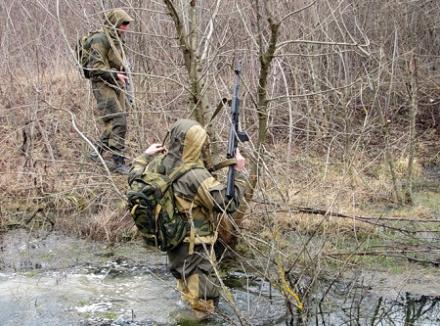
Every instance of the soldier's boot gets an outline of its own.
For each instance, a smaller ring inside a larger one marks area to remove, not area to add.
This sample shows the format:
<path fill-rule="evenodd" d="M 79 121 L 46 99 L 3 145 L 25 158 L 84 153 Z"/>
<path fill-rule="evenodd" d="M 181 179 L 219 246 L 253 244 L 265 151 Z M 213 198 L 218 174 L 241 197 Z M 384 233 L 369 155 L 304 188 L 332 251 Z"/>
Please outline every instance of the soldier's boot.
<path fill-rule="evenodd" d="M 124 175 L 128 175 L 130 168 L 129 166 L 125 164 L 125 158 L 119 155 L 113 155 L 112 157 L 114 162 L 114 166 L 112 170 L 114 172 Z"/>

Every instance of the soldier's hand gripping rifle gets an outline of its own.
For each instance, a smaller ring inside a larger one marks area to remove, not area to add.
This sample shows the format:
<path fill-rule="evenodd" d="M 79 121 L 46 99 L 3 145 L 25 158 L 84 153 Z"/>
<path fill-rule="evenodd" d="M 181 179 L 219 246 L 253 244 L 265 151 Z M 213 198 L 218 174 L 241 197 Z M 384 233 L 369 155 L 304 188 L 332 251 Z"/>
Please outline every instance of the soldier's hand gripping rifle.
<path fill-rule="evenodd" d="M 240 77 L 241 65 L 239 61 L 234 69 L 235 75 L 235 80 L 234 84 L 232 101 L 231 106 L 231 115 L 230 113 L 231 125 L 229 135 L 227 155 L 227 159 L 235 158 L 237 149 L 238 141 L 243 142 L 250 140 L 248 136 L 245 132 L 239 130 L 239 102 L 240 104 L 239 93 Z M 234 197 L 235 189 L 235 166 L 229 166 L 227 177 L 227 184 L 226 195 L 228 199 L 232 199 Z"/>

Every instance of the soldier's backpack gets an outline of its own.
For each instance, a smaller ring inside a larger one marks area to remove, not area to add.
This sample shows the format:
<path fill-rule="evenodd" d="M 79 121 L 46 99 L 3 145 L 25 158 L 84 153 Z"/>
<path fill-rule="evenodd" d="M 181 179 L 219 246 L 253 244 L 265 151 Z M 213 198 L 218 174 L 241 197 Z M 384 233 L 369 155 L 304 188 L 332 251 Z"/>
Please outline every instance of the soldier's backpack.
<path fill-rule="evenodd" d="M 75 51 L 76 59 L 81 68 L 82 71 L 85 78 L 89 79 L 90 77 L 90 72 L 88 66 L 89 61 L 90 57 L 91 39 L 91 35 L 92 36 L 96 34 L 100 32 L 98 31 L 93 31 L 95 32 L 90 32 L 87 34 L 79 38 L 75 46 Z"/>
<path fill-rule="evenodd" d="M 163 251 L 171 250 L 182 242 L 189 232 L 190 226 L 178 210 L 175 203 L 175 199 L 173 191 L 173 183 L 192 169 L 203 168 L 200 164 L 192 163 L 185 163 L 174 169 L 169 175 L 146 171 L 140 178 L 134 179 L 130 185 L 130 189 L 127 193 L 128 201 L 128 206 L 136 226 L 148 244 L 158 247 Z"/>

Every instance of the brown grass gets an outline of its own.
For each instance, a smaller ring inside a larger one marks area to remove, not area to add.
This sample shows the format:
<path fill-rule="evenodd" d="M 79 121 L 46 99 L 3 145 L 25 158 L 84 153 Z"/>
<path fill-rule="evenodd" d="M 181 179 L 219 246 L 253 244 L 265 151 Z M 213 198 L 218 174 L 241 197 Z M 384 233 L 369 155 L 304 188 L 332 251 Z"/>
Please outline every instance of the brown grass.
<path fill-rule="evenodd" d="M 439 158 L 438 69 L 436 23 L 440 8 L 436 2 L 427 2 L 422 10 L 417 4 L 404 6 L 395 1 L 344 1 L 329 0 L 285 20 L 280 27 L 279 41 L 312 40 L 336 44 L 313 44 L 296 41 L 279 48 L 269 71 L 268 137 L 264 140 L 263 163 L 254 198 L 245 217 L 241 238 L 247 253 L 261 259 L 261 273 L 266 277 L 267 261 L 273 261 L 273 253 L 280 252 L 286 264 L 301 263 L 319 274 L 324 263 L 342 269 L 354 261 L 350 258 L 335 258 L 327 255 L 342 250 L 365 250 L 373 241 L 393 247 L 419 240 L 404 237 L 399 233 L 351 219 L 296 213 L 293 207 L 306 206 L 350 215 L 404 217 L 435 220 L 438 215 L 438 187 L 424 193 L 425 169 L 438 166 Z M 98 138 L 100 127 L 94 119 L 94 100 L 87 81 L 81 78 L 69 50 L 79 36 L 99 25 L 97 16 L 103 9 L 98 4 L 83 0 L 72 2 L 62 0 L 59 21 L 52 1 L 26 2 L 3 0 L 0 9 L 8 7 L 8 18 L 0 21 L 0 71 L 4 77 L 0 81 L 0 230 L 16 225 L 30 228 L 51 227 L 84 237 L 116 241 L 134 237 L 133 224 L 118 193 L 127 190 L 126 178 L 117 175 L 107 176 L 102 166 L 87 159 L 88 147 L 72 126 L 70 113 L 74 113 L 79 130 L 92 140 Z M 176 118 L 189 116 L 192 109 L 187 75 L 173 25 L 160 2 L 143 2 L 144 11 L 127 8 L 137 21 L 127 41 L 135 71 L 136 106 L 128 112 L 129 126 L 126 155 L 131 159 L 152 142 L 161 141 L 170 125 Z M 207 60 L 202 67 L 206 94 L 212 109 L 223 98 L 230 98 L 233 78 L 231 66 L 237 58 L 242 58 L 242 126 L 250 135 L 252 143 L 240 145 L 248 160 L 255 160 L 258 119 L 255 106 L 259 68 L 258 46 L 260 41 L 264 51 L 269 33 L 267 18 L 270 13 L 275 20 L 303 6 L 304 1 L 271 1 L 272 13 L 261 7 L 259 12 L 246 1 L 237 1 L 238 9 L 225 0 L 215 21 Z M 416 178 L 423 188 L 416 190 L 415 205 L 411 208 L 397 206 L 393 198 L 393 187 L 384 160 L 384 150 L 388 149 L 396 166 L 399 185 L 403 185 L 408 154 L 408 77 L 406 64 L 411 51 L 416 51 L 419 65 L 419 103 Z M 218 158 L 223 159 L 229 124 L 227 110 L 222 110 L 214 122 L 215 132 L 220 140 Z M 214 1 L 200 1 L 200 31 L 209 31 L 208 22 Z M 363 47 L 345 45 L 354 41 L 362 45 L 368 41 L 370 45 Z M 393 25 L 388 22 L 391 15 L 396 18 Z M 410 224 L 413 229 L 427 225 Z M 386 127 L 388 131 L 386 142 L 383 135 Z"/>
<path fill-rule="evenodd" d="M 45 95 L 44 101 L 38 104 L 38 109 L 31 105 L 20 110 L 6 109 L 3 117 L 6 121 L 1 130 L 2 140 L 0 149 L 2 172 L 0 176 L 0 188 L 3 192 L 3 220 L 8 212 L 18 209 L 31 212 L 40 207 L 49 214 L 82 216 L 74 221 L 85 224 L 76 230 L 79 234 L 97 238 L 113 238 L 112 232 L 120 233 L 130 228 L 123 205 L 114 206 L 115 200 L 123 201 L 112 189 L 113 182 L 123 193 L 126 189 L 126 178 L 115 175 L 110 179 L 100 165 L 87 159 L 87 147 L 72 127 L 69 115 L 55 108 L 65 108 L 75 113 L 80 130 L 92 138 L 98 136 L 99 128 L 93 118 L 93 100 L 90 96 L 87 84 L 73 72 L 66 75 L 55 73 L 40 83 Z M 278 142 L 273 144 L 265 164 L 271 169 L 264 170 L 256 197 L 257 202 L 275 203 L 285 210 L 292 206 L 306 206 L 357 215 L 364 213 L 365 203 L 385 203 L 390 201 L 392 188 L 389 177 L 380 160 L 364 168 L 365 157 L 354 164 L 349 175 L 346 165 L 332 156 L 327 157 L 317 148 L 316 154 L 303 153 L 300 148 L 295 149 L 291 159 L 285 159 L 286 144 Z M 368 231 L 372 227 L 333 217 L 324 221 L 316 216 L 281 213 L 274 211 L 270 219 L 283 228 L 290 228 L 307 233 L 319 227 L 324 233 L 332 229 L 336 234 L 361 227 Z M 22 87 L 11 90 L 8 97 L 17 99 L 18 103 L 28 103 L 36 95 L 32 79 L 26 86 L 24 79 L 18 78 Z M 141 145 L 151 142 L 153 138 L 139 140 L 135 134 L 140 132 L 131 128 L 129 132 L 127 156 L 134 157 Z M 153 115 L 145 123 L 146 132 L 151 135 L 162 122 Z M 265 216 L 267 208 L 262 205 L 254 205 L 252 215 Z M 27 147 L 23 146 L 24 132 L 29 137 Z M 36 109 L 36 115 L 32 123 L 26 123 Z M 403 163 L 397 162 L 399 172 Z M 417 165 L 418 176 L 422 167 Z"/>

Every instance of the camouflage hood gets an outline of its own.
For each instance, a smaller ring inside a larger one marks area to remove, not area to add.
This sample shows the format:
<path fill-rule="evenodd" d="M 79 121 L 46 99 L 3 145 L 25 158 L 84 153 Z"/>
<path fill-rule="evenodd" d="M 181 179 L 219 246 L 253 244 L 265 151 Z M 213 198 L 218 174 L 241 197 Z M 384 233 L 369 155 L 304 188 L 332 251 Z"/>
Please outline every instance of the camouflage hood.
<path fill-rule="evenodd" d="M 165 157 L 163 163 L 167 173 L 172 169 L 182 163 L 198 163 L 202 164 L 201 158 L 202 150 L 207 138 L 207 134 L 204 128 L 200 124 L 193 120 L 185 119 L 181 119 L 174 123 L 171 129 L 169 139 L 169 152 Z"/>
<path fill-rule="evenodd" d="M 115 36 L 116 34 L 116 29 L 122 24 L 126 22 L 127 24 L 135 20 L 127 14 L 123 9 L 114 9 L 105 13 L 104 18 L 104 28 L 108 30 L 111 34 Z"/>

